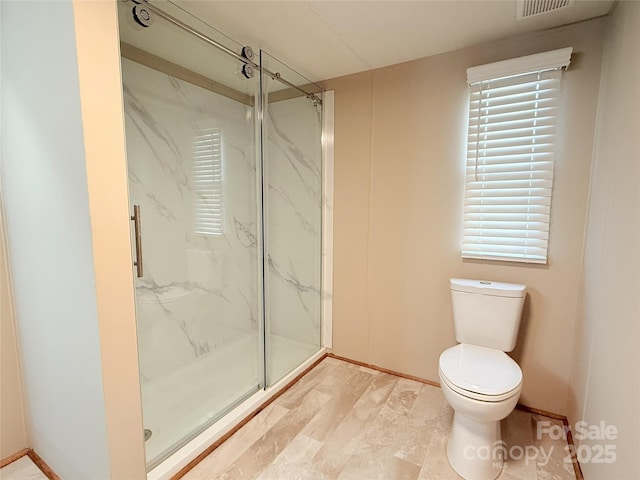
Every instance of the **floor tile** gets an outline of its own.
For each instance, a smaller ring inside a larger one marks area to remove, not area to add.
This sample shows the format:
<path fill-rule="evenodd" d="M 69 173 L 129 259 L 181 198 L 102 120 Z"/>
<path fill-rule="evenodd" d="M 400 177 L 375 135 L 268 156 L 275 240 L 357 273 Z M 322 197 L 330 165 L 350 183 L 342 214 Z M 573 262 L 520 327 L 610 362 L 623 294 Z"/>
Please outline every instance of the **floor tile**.
<path fill-rule="evenodd" d="M 454 414 L 439 388 L 331 358 L 326 358 L 266 409 L 248 423 L 185 476 L 185 480 L 223 479 L 294 480 L 461 480 L 448 463 L 446 449 Z M 516 409 L 501 425 L 506 453 L 505 467 L 498 480 L 562 480 L 575 479 L 571 463 L 565 463 L 567 439 L 539 433 L 541 426 L 561 429 L 561 422 Z"/>
<path fill-rule="evenodd" d="M 0 469 L 0 479 L 5 480 L 47 480 L 47 478 L 44 474 L 33 462 L 28 456 L 24 456 Z"/>

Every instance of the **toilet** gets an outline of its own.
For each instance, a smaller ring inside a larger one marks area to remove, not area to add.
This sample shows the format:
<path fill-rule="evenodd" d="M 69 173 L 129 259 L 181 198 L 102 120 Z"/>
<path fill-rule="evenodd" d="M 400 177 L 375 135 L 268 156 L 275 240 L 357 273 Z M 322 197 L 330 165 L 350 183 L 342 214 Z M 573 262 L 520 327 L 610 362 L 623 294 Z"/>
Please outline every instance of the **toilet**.
<path fill-rule="evenodd" d="M 442 352 L 439 359 L 439 375 L 444 396 L 454 411 L 453 423 L 447 446 L 447 456 L 450 464 L 457 473 L 466 480 L 493 480 L 502 472 L 505 449 L 501 440 L 500 421 L 508 416 L 516 406 L 522 389 L 522 373 L 517 363 L 506 354 L 515 347 L 526 290 L 524 285 L 475 280 L 451 278 L 450 285 L 456 340 L 460 343 Z"/>

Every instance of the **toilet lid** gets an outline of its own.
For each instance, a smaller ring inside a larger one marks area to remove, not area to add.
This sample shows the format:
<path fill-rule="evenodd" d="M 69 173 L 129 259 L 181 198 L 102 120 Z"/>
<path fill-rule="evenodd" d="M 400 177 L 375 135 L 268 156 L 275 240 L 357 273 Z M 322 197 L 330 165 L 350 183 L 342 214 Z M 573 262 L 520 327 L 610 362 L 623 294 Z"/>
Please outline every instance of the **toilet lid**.
<path fill-rule="evenodd" d="M 440 369 L 450 383 L 464 390 L 485 395 L 502 395 L 513 390 L 519 386 L 522 380 L 522 372 L 516 362 L 503 352 L 499 350 L 467 344 L 460 344 L 446 350 L 441 354 L 439 362 Z"/>

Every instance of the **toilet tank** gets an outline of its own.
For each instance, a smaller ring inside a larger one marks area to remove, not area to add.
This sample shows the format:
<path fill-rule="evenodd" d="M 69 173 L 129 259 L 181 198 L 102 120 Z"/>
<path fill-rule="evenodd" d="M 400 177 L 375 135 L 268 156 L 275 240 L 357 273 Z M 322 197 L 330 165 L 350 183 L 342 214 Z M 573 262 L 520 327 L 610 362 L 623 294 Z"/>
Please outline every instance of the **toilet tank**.
<path fill-rule="evenodd" d="M 526 286 L 522 285 L 487 281 L 451 278 L 450 284 L 456 340 L 460 343 L 465 343 L 492 348 L 507 352 L 511 351 L 515 347 L 526 290 Z"/>

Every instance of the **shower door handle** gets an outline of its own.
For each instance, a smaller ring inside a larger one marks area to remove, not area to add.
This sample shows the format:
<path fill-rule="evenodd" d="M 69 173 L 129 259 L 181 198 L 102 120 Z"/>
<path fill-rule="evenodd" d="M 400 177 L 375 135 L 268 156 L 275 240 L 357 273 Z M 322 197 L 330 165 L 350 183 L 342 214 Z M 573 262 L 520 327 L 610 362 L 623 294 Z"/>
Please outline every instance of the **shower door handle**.
<path fill-rule="evenodd" d="M 134 263 L 136 267 L 136 273 L 137 277 L 143 277 L 142 254 L 141 227 L 141 222 L 140 205 L 134 205 L 134 214 L 130 218 L 134 223 L 135 252 L 136 257 Z"/>

